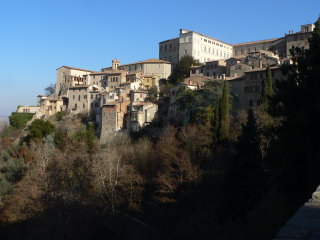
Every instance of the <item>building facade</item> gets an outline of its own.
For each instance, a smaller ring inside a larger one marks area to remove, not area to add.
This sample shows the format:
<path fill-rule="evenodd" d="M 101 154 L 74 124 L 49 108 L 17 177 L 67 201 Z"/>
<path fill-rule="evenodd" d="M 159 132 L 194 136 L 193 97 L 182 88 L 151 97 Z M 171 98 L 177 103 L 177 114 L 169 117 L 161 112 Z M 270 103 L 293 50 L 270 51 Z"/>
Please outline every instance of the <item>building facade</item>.
<path fill-rule="evenodd" d="M 179 37 L 174 39 L 163 41 L 159 43 L 159 58 L 166 61 L 169 61 L 175 64 L 184 56 L 188 55 L 193 57 L 203 63 L 214 60 L 225 59 L 232 57 L 233 53 L 233 46 L 217 39 L 212 38 L 196 32 L 182 29 L 180 29 Z"/>
<path fill-rule="evenodd" d="M 62 66 L 55 71 L 57 71 L 56 88 L 56 96 L 65 96 L 67 93 L 68 87 L 70 87 L 80 85 L 84 85 L 84 76 L 94 72 L 94 71 L 77 68 L 65 66 Z"/>
<path fill-rule="evenodd" d="M 113 59 L 113 67 L 117 67 L 117 71 L 118 70 L 126 72 L 128 74 L 132 74 L 141 73 L 144 75 L 155 75 L 159 77 L 161 79 L 167 79 L 171 74 L 171 64 L 170 62 L 158 59 L 151 59 L 123 65 L 120 65 L 120 64 L 119 60 L 115 59 L 117 60 L 117 65 L 115 64 Z M 115 71 L 116 69 L 115 69 L 111 67 L 106 67 L 108 68 L 104 68 L 100 71 L 104 72 L 111 71 Z"/>
<path fill-rule="evenodd" d="M 291 58 L 290 49 L 293 47 L 298 47 L 307 49 L 309 48 L 309 44 L 308 40 L 311 36 L 315 25 L 313 24 L 300 25 L 300 31 L 295 33 L 292 29 L 284 37 L 265 40 L 237 44 L 233 44 L 233 54 L 235 55 L 248 54 L 246 53 L 256 52 L 260 50 L 269 50 L 274 52 L 278 54 L 282 58 Z"/>

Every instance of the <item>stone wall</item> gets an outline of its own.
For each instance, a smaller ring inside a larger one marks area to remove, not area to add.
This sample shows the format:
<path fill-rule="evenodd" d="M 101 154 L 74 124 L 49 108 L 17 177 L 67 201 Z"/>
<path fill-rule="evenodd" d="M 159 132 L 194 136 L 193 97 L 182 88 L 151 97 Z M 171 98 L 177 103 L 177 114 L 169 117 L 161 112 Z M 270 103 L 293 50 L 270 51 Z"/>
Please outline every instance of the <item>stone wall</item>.
<path fill-rule="evenodd" d="M 313 194 L 310 200 L 303 205 L 296 213 L 293 217 L 290 218 L 286 225 L 281 228 L 274 239 L 275 240 L 320 240 L 320 185 Z"/>

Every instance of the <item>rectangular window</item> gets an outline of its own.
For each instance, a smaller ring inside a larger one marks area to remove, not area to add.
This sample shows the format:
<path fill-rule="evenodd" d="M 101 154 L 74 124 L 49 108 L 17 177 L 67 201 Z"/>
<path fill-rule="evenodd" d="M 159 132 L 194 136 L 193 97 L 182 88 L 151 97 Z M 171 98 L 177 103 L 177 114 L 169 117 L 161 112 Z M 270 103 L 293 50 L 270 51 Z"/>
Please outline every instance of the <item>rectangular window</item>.
<path fill-rule="evenodd" d="M 73 99 L 75 99 L 75 95 L 73 95 Z"/>
<path fill-rule="evenodd" d="M 83 104 L 83 109 L 85 109 L 85 104 Z"/>
<path fill-rule="evenodd" d="M 81 96 L 79 94 L 78 99 L 80 101 Z"/>

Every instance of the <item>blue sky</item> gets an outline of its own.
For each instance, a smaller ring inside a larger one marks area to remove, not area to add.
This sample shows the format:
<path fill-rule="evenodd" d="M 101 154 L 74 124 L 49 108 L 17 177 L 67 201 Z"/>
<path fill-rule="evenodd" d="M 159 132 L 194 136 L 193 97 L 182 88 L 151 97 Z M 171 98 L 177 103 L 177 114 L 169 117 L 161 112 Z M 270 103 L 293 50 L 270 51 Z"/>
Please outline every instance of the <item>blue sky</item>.
<path fill-rule="evenodd" d="M 267 1 L 235 0 L 222 1 L 208 0 L 191 1 L 165 0 L 161 1 L 131 0 L 114 1 L 100 0 L 51 0 L 20 0 L 0 1 L 0 116 L 8 116 L 11 112 L 16 110 L 16 105 L 36 105 L 36 95 L 44 93 L 44 88 L 56 80 L 56 68 L 65 65 L 93 70 L 97 70 L 110 65 L 113 58 L 117 57 L 122 64 L 153 58 L 158 58 L 158 43 L 164 40 L 177 37 L 180 28 L 196 31 L 229 43 L 236 43 L 280 37 L 290 30 L 299 31 L 301 24 L 312 23 L 317 19 L 320 13 L 320 7 L 319 0 L 271 0 Z"/>

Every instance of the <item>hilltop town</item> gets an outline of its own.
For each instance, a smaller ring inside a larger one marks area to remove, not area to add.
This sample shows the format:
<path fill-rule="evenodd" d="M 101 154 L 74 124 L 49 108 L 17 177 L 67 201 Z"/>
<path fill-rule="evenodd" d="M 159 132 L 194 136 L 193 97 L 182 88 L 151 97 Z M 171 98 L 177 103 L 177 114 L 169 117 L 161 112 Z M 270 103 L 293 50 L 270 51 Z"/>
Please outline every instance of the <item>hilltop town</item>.
<path fill-rule="evenodd" d="M 248 110 L 250 107 L 259 106 L 261 102 L 260 96 L 262 79 L 267 66 L 271 67 L 273 81 L 282 77 L 279 65 L 288 62 L 290 57 L 290 50 L 293 46 L 308 49 L 308 41 L 314 28 L 314 24 L 301 25 L 301 31 L 295 33 L 290 30 L 284 37 L 273 39 L 236 44 L 228 44 L 220 40 L 192 31 L 180 29 L 179 37 L 159 42 L 159 59 L 150 59 L 122 65 L 118 59 L 114 59 L 111 66 L 103 68 L 100 72 L 61 65 L 57 70 L 57 77 L 55 85 L 55 91 L 48 95 L 37 95 L 37 106 L 19 106 L 16 112 L 36 113 L 33 119 L 40 118 L 46 118 L 60 112 L 66 112 L 72 114 L 85 114 L 91 116 L 95 123 L 99 126 L 100 138 L 102 142 L 108 137 L 120 132 L 129 131 L 136 131 L 151 123 L 157 115 L 158 105 L 163 97 L 170 97 L 166 121 L 176 117 L 175 95 L 182 86 L 194 90 L 201 89 L 206 83 L 218 80 L 225 80 L 230 83 L 232 91 L 238 98 L 234 104 L 236 108 Z M 184 81 L 169 90 L 167 86 L 168 78 L 171 74 L 175 66 L 183 56 L 191 56 L 200 62 L 201 66 L 191 66 L 190 75 Z M 154 101 L 150 101 L 150 94 L 154 97 Z"/>
<path fill-rule="evenodd" d="M 180 29 L 178 37 L 159 42 L 159 58 L 122 64 L 121 59 L 110 59 L 110 65 L 97 71 L 67 66 L 58 67 L 56 82 L 46 88 L 46 95 L 38 94 L 36 106 L 18 106 L 9 118 L 10 126 L 5 123 L 0 132 L 0 239 L 249 239 L 319 239 L 319 226 L 320 143 L 319 139 L 320 17 L 314 24 L 301 25 L 300 32 L 289 31 L 280 38 L 232 44 L 190 30 Z M 296 216 L 286 222 L 296 212 Z"/>

